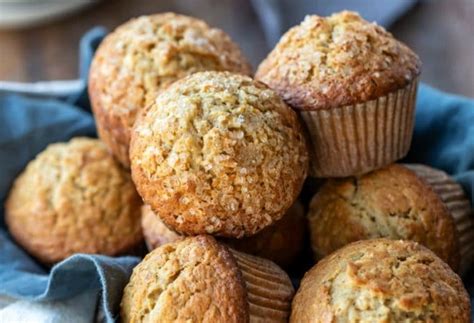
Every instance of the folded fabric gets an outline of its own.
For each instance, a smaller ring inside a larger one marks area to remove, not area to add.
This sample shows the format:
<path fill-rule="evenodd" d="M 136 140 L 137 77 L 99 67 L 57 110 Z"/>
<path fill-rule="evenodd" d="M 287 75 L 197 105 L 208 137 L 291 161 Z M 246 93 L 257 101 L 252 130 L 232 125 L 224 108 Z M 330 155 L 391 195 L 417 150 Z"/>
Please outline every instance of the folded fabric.
<path fill-rule="evenodd" d="M 15 311 L 31 304 L 38 304 L 37 314 L 52 306 L 63 308 L 67 314 L 82 311 L 86 319 L 94 316 L 97 311 L 103 313 L 105 321 L 112 322 L 117 319 L 122 290 L 139 259 L 132 257 L 119 257 L 115 258 L 96 255 L 75 255 L 56 265 L 50 270 L 38 264 L 13 241 L 4 224 L 2 207 L 0 214 L 0 297 L 24 300 L 5 309 L 4 315 L 15 315 Z M 84 85 L 80 90 L 58 98 L 48 97 L 29 97 L 5 92 L 0 94 L 0 198 L 3 204 L 13 180 L 29 161 L 50 143 L 67 140 L 75 136 L 95 136 L 94 122 L 92 117 Z M 416 125 L 412 147 L 406 161 L 428 164 L 446 171 L 460 181 L 473 202 L 474 198 L 474 100 L 443 93 L 422 84 L 419 93 L 417 103 Z M 85 36 L 81 48 L 82 56 L 81 74 L 84 81 L 93 51 L 104 35 L 104 30 L 94 29 Z M 465 281 L 470 294 L 474 296 L 474 278 L 470 274 Z"/>

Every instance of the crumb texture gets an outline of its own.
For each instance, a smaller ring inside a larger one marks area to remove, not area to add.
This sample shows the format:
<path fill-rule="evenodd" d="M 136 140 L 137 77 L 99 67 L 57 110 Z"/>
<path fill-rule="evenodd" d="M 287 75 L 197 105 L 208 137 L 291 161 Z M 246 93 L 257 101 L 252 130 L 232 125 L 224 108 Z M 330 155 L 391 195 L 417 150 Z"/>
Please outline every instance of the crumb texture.
<path fill-rule="evenodd" d="M 294 111 L 283 102 L 278 95 L 264 85 L 245 76 L 223 72 L 201 72 L 180 80 L 159 95 L 155 103 L 138 118 L 133 131 L 131 147 L 132 176 L 141 196 L 170 228 L 185 234 L 197 234 L 206 233 L 230 237 L 240 237 L 253 234 L 280 219 L 297 198 L 308 170 L 308 153 L 301 125 Z"/>
<path fill-rule="evenodd" d="M 459 251 L 455 225 L 449 211 L 440 198 L 427 184 L 414 173 L 401 165 L 394 164 L 384 168 L 362 176 L 343 179 L 327 181 L 313 199 L 310 206 L 309 217 L 312 247 L 317 257 L 321 258 L 353 241 L 383 237 L 393 239 L 400 239 L 413 240 L 422 244 L 433 251 L 456 270 L 459 264 Z"/>
<path fill-rule="evenodd" d="M 104 145 L 96 139 L 76 138 L 67 143 L 59 143 L 50 145 L 32 161 L 14 183 L 6 203 L 6 222 L 13 236 L 26 250 L 44 262 L 49 264 L 57 262 L 75 253 L 98 253 L 112 256 L 125 253 L 137 246 L 142 240 L 140 221 L 140 210 L 141 200 L 136 192 L 130 176 L 109 154 Z"/>
<path fill-rule="evenodd" d="M 366 102 L 407 86 L 420 72 L 421 63 L 417 55 L 381 27 L 363 20 L 359 15 L 353 12 L 344 11 L 328 17 L 307 16 L 301 24 L 290 29 L 281 39 L 275 48 L 260 65 L 256 74 L 257 79 L 267 84 L 276 91 L 293 107 L 305 110 L 323 109 Z"/>
<path fill-rule="evenodd" d="M 249 322 L 248 306 L 245 288 L 241 275 L 233 257 L 226 248 L 218 244 L 211 236 L 198 236 L 163 245 L 149 253 L 141 263 L 134 269 L 131 279 L 125 289 L 121 305 L 121 318 L 123 322 Z"/>
<path fill-rule="evenodd" d="M 195 72 L 209 70 L 230 71 L 249 75 L 251 71 L 250 66 L 238 47 L 224 31 L 209 26 L 204 22 L 198 19 L 172 13 L 160 14 L 135 18 L 120 26 L 104 39 L 95 55 L 90 72 L 89 92 L 100 136 L 120 161 L 125 165 L 129 165 L 128 150 L 130 138 L 130 130 L 139 111 L 148 106 L 155 100 L 157 93 L 176 80 Z"/>
<path fill-rule="evenodd" d="M 408 241 L 379 239 L 356 242 L 340 249 L 321 261 L 306 274 L 292 304 L 292 312 L 290 322 L 464 322 L 470 322 L 470 306 L 469 297 L 459 277 L 451 270 L 449 266 L 428 249 L 414 242 Z"/>

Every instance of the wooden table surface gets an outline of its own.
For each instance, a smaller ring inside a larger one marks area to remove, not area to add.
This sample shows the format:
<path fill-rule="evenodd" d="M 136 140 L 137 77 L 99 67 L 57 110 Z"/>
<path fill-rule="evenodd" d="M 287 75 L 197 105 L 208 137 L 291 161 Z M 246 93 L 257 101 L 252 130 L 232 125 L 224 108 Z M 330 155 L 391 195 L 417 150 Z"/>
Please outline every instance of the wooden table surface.
<path fill-rule="evenodd" d="M 79 13 L 44 26 L 14 31 L 0 31 L 0 80 L 17 81 L 33 81 L 77 78 L 78 49 L 80 37 L 93 26 L 102 25 L 110 29 L 135 16 L 165 11 L 174 11 L 203 18 L 211 25 L 222 28 L 238 42 L 255 67 L 269 50 L 266 44 L 262 30 L 249 0 L 177 0 L 173 1 L 127 0 L 105 0 Z M 474 0 L 447 0 L 431 1 L 423 1 L 391 28 L 396 37 L 404 41 L 421 56 L 423 63 L 422 80 L 443 90 L 474 97 L 474 24 L 472 20 L 474 13 Z"/>

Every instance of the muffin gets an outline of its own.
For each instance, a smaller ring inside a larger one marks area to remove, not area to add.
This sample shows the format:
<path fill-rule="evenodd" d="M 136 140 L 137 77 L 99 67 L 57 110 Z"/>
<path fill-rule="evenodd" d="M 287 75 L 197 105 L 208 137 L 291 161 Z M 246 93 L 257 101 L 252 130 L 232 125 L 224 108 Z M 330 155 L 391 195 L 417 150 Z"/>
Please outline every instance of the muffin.
<path fill-rule="evenodd" d="M 121 304 L 121 317 L 123 322 L 253 322 L 259 321 L 272 322 L 287 322 L 290 310 L 290 304 L 294 291 L 287 274 L 272 262 L 229 249 L 210 236 L 196 236 L 163 245 L 153 251 L 134 269 L 129 283 L 125 288 Z"/>
<path fill-rule="evenodd" d="M 97 51 L 91 66 L 89 81 L 89 93 L 99 135 L 114 155 L 124 166 L 129 167 L 129 152 L 130 132 L 138 112 L 153 103 L 157 93 L 176 80 L 198 71 L 213 70 L 227 70 L 237 73 L 250 74 L 252 69 L 238 47 L 227 34 L 220 30 L 209 26 L 204 22 L 198 19 L 172 13 L 166 13 L 136 18 L 120 26 L 104 39 Z"/>
<path fill-rule="evenodd" d="M 75 253 L 96 253 L 113 256 L 129 253 L 137 249 L 143 240 L 140 224 L 140 210 L 141 200 L 136 191 L 130 176 L 109 154 L 104 144 L 95 139 L 83 138 L 76 138 L 67 143 L 58 143 L 50 145 L 32 161 L 14 182 L 5 205 L 5 221 L 14 239 L 32 255 L 45 264 L 53 264 Z"/>
<path fill-rule="evenodd" d="M 229 238 L 220 240 L 235 249 L 243 252 L 261 257 L 270 260 L 283 267 L 289 267 L 302 251 L 306 229 L 306 220 L 303 207 L 301 203 L 297 200 L 290 208 L 283 217 L 283 218 L 272 225 L 267 227 L 255 235 L 246 238 L 238 239 L 233 239 Z M 151 209 L 148 205 L 142 206 L 142 226 L 146 244 L 150 251 L 166 243 L 175 241 L 184 237 L 169 229 Z"/>
<path fill-rule="evenodd" d="M 457 271 L 459 262 L 458 238 L 453 220 L 448 210 L 438 195 L 421 179 L 413 172 L 400 165 L 393 164 L 384 168 L 359 177 L 328 180 L 314 197 L 310 205 L 310 210 L 308 214 L 312 248 L 317 258 L 321 258 L 351 242 L 382 237 L 393 239 L 413 240 L 420 243 L 429 248 Z"/>
<path fill-rule="evenodd" d="M 294 111 L 283 102 L 278 95 L 264 85 L 245 76 L 224 72 L 199 72 L 175 82 L 158 96 L 155 103 L 140 115 L 133 128 L 130 152 L 132 177 L 139 193 L 144 200 L 170 229 L 185 235 L 208 234 L 237 238 L 252 235 L 280 219 L 297 198 L 307 173 L 308 163 L 307 147 L 301 126 Z"/>
<path fill-rule="evenodd" d="M 427 182 L 440 197 L 447 207 L 453 218 L 457 231 L 459 243 L 460 259 L 459 273 L 464 276 L 471 267 L 474 261 L 474 217 L 469 200 L 460 184 L 443 171 L 420 164 L 406 164 L 405 166 L 416 173 L 420 177 Z"/>
<path fill-rule="evenodd" d="M 381 27 L 363 20 L 359 15 L 353 12 L 344 11 L 327 17 L 309 16 L 298 26 L 294 27 L 287 32 L 268 56 L 259 66 L 255 77 L 268 85 L 283 97 L 285 101 L 298 111 L 307 126 L 311 140 L 311 174 L 317 177 L 343 177 L 361 174 L 383 167 L 405 156 L 409 148 L 413 130 L 416 93 L 421 64 L 417 55 Z"/>
<path fill-rule="evenodd" d="M 396 241 L 384 239 L 359 241 L 340 249 L 324 259 L 306 273 L 292 303 L 291 322 L 438 322 L 470 322 L 470 299 L 460 279 L 450 267 L 429 250 L 413 241 Z"/>

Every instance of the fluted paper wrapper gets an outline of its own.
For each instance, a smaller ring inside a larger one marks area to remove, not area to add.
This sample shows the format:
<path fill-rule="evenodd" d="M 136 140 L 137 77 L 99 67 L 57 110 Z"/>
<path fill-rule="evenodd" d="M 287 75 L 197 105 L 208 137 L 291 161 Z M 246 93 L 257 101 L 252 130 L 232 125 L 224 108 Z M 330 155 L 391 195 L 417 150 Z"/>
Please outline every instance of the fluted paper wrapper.
<path fill-rule="evenodd" d="M 471 267 L 474 262 L 474 215 L 470 205 L 470 202 L 466 196 L 460 184 L 459 184 L 447 174 L 443 171 L 419 164 L 406 164 L 405 166 L 410 169 L 427 182 L 440 197 L 447 207 L 454 219 L 458 235 L 459 245 L 461 258 L 459 274 L 464 275 Z"/>
<path fill-rule="evenodd" d="M 405 156 L 410 148 L 413 130 L 418 79 L 414 79 L 408 86 L 373 100 L 354 105 L 350 105 L 333 108 L 299 112 L 308 129 L 311 143 L 311 169 L 310 174 L 315 177 L 344 177 L 363 174 L 385 166 Z"/>
<path fill-rule="evenodd" d="M 294 289 L 288 276 L 282 269 L 272 262 L 265 259 L 239 252 L 231 248 L 230 250 L 234 257 L 241 272 L 246 285 L 249 304 L 250 322 L 288 322 L 291 309 L 291 303 L 294 293 Z"/>

